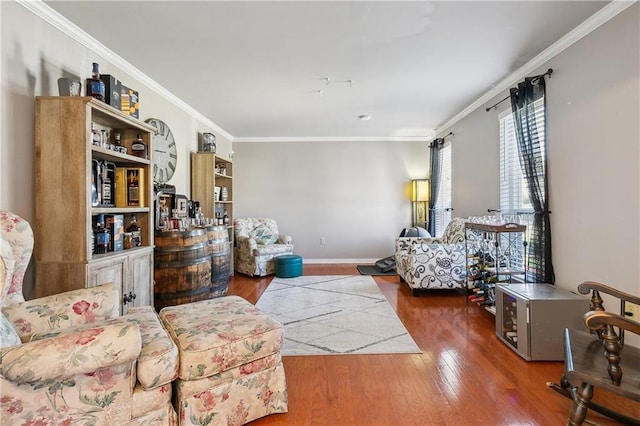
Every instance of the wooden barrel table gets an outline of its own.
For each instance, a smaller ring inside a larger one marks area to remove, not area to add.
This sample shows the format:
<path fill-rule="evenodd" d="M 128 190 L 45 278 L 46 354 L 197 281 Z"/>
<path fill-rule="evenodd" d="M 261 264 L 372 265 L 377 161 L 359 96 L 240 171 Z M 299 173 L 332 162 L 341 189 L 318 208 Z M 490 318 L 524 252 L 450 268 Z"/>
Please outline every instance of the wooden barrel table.
<path fill-rule="evenodd" d="M 211 257 L 211 280 L 210 297 L 219 297 L 227 295 L 228 289 L 228 285 L 231 269 L 231 246 L 229 239 L 227 227 L 223 226 L 208 226 L 206 227 Z"/>
<path fill-rule="evenodd" d="M 211 251 L 209 245 L 207 231 L 203 228 L 195 228 L 184 231 L 155 232 L 154 266 L 154 304 L 157 311 L 164 307 L 192 302 L 210 298 L 211 278 Z"/>

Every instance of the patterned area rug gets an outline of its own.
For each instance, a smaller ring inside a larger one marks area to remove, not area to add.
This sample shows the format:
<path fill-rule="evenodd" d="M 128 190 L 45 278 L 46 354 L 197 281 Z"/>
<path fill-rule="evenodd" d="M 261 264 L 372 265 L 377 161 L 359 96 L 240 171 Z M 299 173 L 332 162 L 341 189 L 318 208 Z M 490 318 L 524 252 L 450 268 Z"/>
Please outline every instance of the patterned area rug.
<path fill-rule="evenodd" d="M 274 278 L 256 304 L 258 308 L 284 324 L 284 339 L 283 355 L 373 354 L 406 353 L 422 353 L 380 290 L 372 277 L 357 275 L 355 276 L 302 276 L 295 278 Z"/>

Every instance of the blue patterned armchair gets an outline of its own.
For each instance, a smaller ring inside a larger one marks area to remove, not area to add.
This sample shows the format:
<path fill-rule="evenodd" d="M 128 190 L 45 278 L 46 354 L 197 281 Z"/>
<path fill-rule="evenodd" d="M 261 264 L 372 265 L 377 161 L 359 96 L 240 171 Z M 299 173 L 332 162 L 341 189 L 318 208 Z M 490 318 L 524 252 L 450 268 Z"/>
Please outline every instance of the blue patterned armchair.
<path fill-rule="evenodd" d="M 396 241 L 396 269 L 402 281 L 407 283 L 415 297 L 421 289 L 449 289 L 464 288 L 465 274 L 465 223 L 468 219 L 462 218 L 452 218 L 441 238 L 407 237 L 398 237 Z"/>
<path fill-rule="evenodd" d="M 263 276 L 275 273 L 275 266 L 274 257 L 282 255 L 293 254 L 292 236 L 280 234 L 276 220 L 269 218 L 235 218 L 234 223 L 234 228 L 236 247 L 234 251 L 234 267 L 237 272 L 252 276 Z"/>

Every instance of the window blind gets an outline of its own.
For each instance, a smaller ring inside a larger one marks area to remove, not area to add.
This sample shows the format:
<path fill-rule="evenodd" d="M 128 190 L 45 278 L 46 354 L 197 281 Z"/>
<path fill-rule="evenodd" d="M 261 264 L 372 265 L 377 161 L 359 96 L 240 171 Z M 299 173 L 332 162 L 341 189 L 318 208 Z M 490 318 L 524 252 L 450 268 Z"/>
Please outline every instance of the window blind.
<path fill-rule="evenodd" d="M 451 161 L 452 157 L 451 152 L 451 143 L 447 142 L 440 151 L 440 170 L 441 176 L 439 182 L 438 200 L 435 206 L 435 225 L 436 235 L 434 236 L 441 237 L 451 219 L 452 197 L 451 191 L 452 187 L 451 170 Z"/>
<path fill-rule="evenodd" d="M 521 169 L 514 123 L 513 113 L 509 109 L 499 115 L 500 129 L 500 210 L 505 214 L 520 212 L 533 212 L 527 186 Z M 534 102 L 537 133 L 535 135 L 540 143 L 535 145 L 533 149 L 542 151 L 541 158 L 545 158 L 545 151 L 544 98 Z M 544 164 L 538 164 L 536 174 L 544 177 Z"/>
<path fill-rule="evenodd" d="M 527 226 L 526 237 L 530 245 L 529 237 L 533 220 L 533 207 L 530 200 L 527 184 L 522 172 L 520 161 L 513 112 L 509 109 L 499 114 L 500 144 L 500 209 L 504 218 L 508 221 L 519 223 Z M 544 99 L 542 98 L 534 103 L 534 108 L 537 133 L 532 134 L 533 139 L 539 142 L 533 145 L 532 149 L 541 153 L 540 158 L 545 158 L 545 132 L 546 128 L 545 123 Z M 513 245 L 519 252 L 512 257 L 515 267 L 525 267 L 524 247 L 522 243 Z M 544 177 L 544 163 L 540 163 L 535 166 L 537 176 Z M 536 265 L 526 265 L 530 269 Z"/>

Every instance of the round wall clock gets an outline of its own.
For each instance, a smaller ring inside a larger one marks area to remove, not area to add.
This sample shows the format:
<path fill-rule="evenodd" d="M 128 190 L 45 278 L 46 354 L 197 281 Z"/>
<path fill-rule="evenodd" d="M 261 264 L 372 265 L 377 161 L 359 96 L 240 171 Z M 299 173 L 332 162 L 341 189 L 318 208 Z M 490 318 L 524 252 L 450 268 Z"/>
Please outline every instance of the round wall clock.
<path fill-rule="evenodd" d="M 163 184 L 170 180 L 174 174 L 177 163 L 177 149 L 174 137 L 168 125 L 160 119 L 150 118 L 145 122 L 156 128 L 156 132 L 152 136 L 153 164 L 153 179 L 155 183 Z"/>

